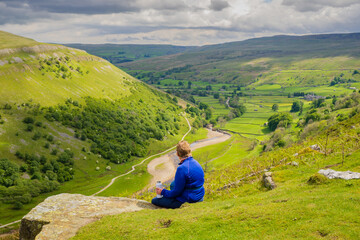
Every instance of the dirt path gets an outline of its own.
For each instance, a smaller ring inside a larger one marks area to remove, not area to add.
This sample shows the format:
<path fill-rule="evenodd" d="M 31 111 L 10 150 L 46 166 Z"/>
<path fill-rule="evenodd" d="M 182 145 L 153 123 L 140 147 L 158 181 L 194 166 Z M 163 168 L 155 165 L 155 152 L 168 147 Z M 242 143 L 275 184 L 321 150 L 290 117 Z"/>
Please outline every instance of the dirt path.
<path fill-rule="evenodd" d="M 148 165 L 147 171 L 153 176 L 149 184 L 146 188 L 148 190 L 153 189 L 157 181 L 166 182 L 172 179 L 175 175 L 176 170 L 177 166 L 175 164 L 178 159 L 176 155 L 176 151 L 174 150 L 165 155 L 152 160 Z M 191 149 L 194 150 L 207 146 L 223 142 L 227 140 L 231 137 L 230 135 L 214 131 L 208 130 L 208 134 L 206 139 L 194 142 L 191 146 Z"/>

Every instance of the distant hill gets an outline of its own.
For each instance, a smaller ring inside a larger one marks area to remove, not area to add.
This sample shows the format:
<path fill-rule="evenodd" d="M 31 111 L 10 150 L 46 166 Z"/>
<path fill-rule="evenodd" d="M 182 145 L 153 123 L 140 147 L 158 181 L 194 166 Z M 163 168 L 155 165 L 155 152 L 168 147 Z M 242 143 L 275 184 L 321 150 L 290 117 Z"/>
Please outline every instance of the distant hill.
<path fill-rule="evenodd" d="M 161 79 L 171 79 L 197 81 L 213 83 L 228 83 L 246 86 L 255 87 L 264 84 L 279 84 L 284 87 L 294 86 L 309 86 L 329 84 L 332 79 L 344 71 L 359 69 L 360 63 L 360 33 L 353 33 L 349 34 L 332 34 L 301 36 L 279 36 L 259 38 L 236 42 L 205 46 L 192 49 L 186 52 L 173 55 L 154 58 L 119 64 L 119 67 L 147 82 L 151 77 L 153 82 Z"/>
<path fill-rule="evenodd" d="M 65 46 L 84 50 L 89 53 L 103 58 L 116 65 L 121 63 L 130 62 L 143 59 L 147 59 L 155 57 L 169 55 L 186 52 L 197 47 L 180 46 L 168 45 L 146 45 L 124 44 L 65 44 Z"/>

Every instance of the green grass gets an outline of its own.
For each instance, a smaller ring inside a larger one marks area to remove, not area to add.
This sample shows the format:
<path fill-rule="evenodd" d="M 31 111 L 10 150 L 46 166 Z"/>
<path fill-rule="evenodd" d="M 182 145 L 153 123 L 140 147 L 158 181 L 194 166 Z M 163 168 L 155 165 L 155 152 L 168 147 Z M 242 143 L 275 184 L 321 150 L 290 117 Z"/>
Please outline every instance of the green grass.
<path fill-rule="evenodd" d="M 187 142 L 192 143 L 199 140 L 204 139 L 207 137 L 208 131 L 207 129 L 203 128 L 196 129 L 192 128 L 191 132 L 186 136 L 184 140 L 189 141 Z"/>
<path fill-rule="evenodd" d="M 199 162 L 206 171 L 218 169 L 222 169 L 235 164 L 244 159 L 258 154 L 258 149 L 256 148 L 252 149 L 251 146 L 253 144 L 253 140 L 235 134 L 231 138 L 224 142 L 202 148 L 194 151 L 193 154 L 194 158 L 199 161 Z"/>
<path fill-rule="evenodd" d="M 345 181 L 336 181 L 328 185 L 316 186 L 308 186 L 305 182 L 308 175 L 304 176 L 298 181 L 289 184 L 285 184 L 273 192 L 259 192 L 251 196 L 194 204 L 178 210 L 146 210 L 139 212 L 107 217 L 82 229 L 74 239 L 189 239 L 258 239 L 266 236 L 266 239 L 321 239 L 324 235 L 328 238 L 353 239 L 358 239 L 360 229 L 356 212 L 360 210 L 358 203 L 359 199 L 352 197 L 359 192 L 355 188 L 360 186 L 355 180 L 351 181 L 352 187 L 346 188 Z M 165 227 L 160 223 L 171 219 L 170 227 Z M 255 189 L 258 186 L 249 186 Z M 325 195 L 329 196 L 327 198 L 321 197 Z"/>
<path fill-rule="evenodd" d="M 2 31 L 0 31 L 0 49 L 12 48 L 16 48 L 20 47 L 29 46 L 39 45 L 43 43 L 39 43 L 31 39 L 22 37 L 9 33 Z"/>

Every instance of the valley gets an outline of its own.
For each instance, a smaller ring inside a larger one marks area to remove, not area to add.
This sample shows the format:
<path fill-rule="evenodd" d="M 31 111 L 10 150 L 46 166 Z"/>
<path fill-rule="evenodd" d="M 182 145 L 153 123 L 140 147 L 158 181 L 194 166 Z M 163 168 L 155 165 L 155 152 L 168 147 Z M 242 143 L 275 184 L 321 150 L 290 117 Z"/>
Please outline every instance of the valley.
<path fill-rule="evenodd" d="M 357 215 L 359 211 L 359 180 L 328 179 L 317 173 L 321 169 L 360 172 L 359 152 L 360 72 L 360 37 L 359 33 L 303 36 L 276 36 L 222 44 L 194 47 L 139 45 L 92 45 L 68 44 L 81 50 L 60 45 L 40 43 L 0 31 L 0 81 L 2 87 L 0 91 L 0 223 L 5 224 L 19 219 L 46 197 L 64 192 L 103 196 L 130 197 L 151 201 L 156 180 L 167 182 L 172 179 L 175 169 L 173 148 L 182 138 L 192 143 L 193 154 L 205 171 L 205 202 L 186 205 L 177 210 L 149 210 L 106 217 L 83 228 L 73 239 L 160 239 L 192 239 L 194 235 L 201 239 L 257 239 L 265 236 L 269 239 L 357 239 L 360 232 Z M 272 172 L 276 188 L 272 190 L 267 189 L 262 182 L 264 172 Z M 14 225 L 0 230 L 6 232 L 19 226 Z M 207 131 L 208 127 L 220 132 Z"/>

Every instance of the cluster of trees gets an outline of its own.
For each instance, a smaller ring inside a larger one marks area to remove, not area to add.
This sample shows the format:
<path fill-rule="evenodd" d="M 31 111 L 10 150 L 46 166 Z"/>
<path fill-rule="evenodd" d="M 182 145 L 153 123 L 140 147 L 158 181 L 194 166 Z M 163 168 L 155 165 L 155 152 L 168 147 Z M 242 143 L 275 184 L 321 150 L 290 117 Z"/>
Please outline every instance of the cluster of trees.
<path fill-rule="evenodd" d="M 0 201 L 4 203 L 13 204 L 14 208 L 18 209 L 22 208 L 23 204 L 31 202 L 32 198 L 44 193 L 50 192 L 55 190 L 59 188 L 59 183 L 55 180 L 46 177 L 39 179 L 35 178 L 31 180 L 29 179 L 25 179 L 20 176 L 25 170 L 23 166 L 20 167 L 15 163 L 7 159 L 0 159 Z"/>
<path fill-rule="evenodd" d="M 67 79 L 67 78 L 71 79 L 73 73 L 77 73 L 83 76 L 84 72 L 85 71 L 87 75 L 89 72 L 87 69 L 86 71 L 83 69 L 79 66 L 75 66 L 71 64 L 71 59 L 67 56 L 64 57 L 61 57 L 57 58 L 51 57 L 46 59 L 39 60 L 39 70 L 43 72 L 42 74 L 44 75 L 46 71 L 47 72 L 51 72 L 55 73 L 55 77 L 58 78 L 62 77 L 63 79 Z"/>
<path fill-rule="evenodd" d="M 98 154 L 115 163 L 121 163 L 126 162 L 133 156 L 141 157 L 145 155 L 150 138 L 154 138 L 161 141 L 167 133 L 176 134 L 180 127 L 178 121 L 177 110 L 174 106 L 167 109 L 159 109 L 153 110 L 145 106 L 140 98 L 139 103 L 129 102 L 127 106 L 123 101 L 113 101 L 88 97 L 85 106 L 76 106 L 68 101 L 66 104 L 55 107 L 51 107 L 46 110 L 45 118 L 50 121 L 60 121 L 63 125 L 72 127 L 76 129 L 75 136 L 83 140 L 90 139 L 92 143 L 91 146 L 91 152 Z M 168 100 L 173 102 L 173 98 Z"/>
<path fill-rule="evenodd" d="M 247 110 L 244 104 L 240 103 L 239 102 L 239 97 L 237 96 L 234 97 L 229 99 L 229 105 L 232 109 L 231 108 L 231 113 L 234 114 L 234 117 L 239 117 L 243 115 L 246 111 Z"/>
<path fill-rule="evenodd" d="M 351 79 L 346 79 L 342 78 L 343 75 L 342 75 L 339 77 L 334 77 L 332 81 L 330 82 L 330 86 L 333 86 L 337 84 L 343 83 L 347 83 L 356 82 L 355 80 Z"/>
<path fill-rule="evenodd" d="M 22 153 L 18 150 L 15 155 L 20 159 L 24 161 L 26 164 L 21 166 L 20 169 L 23 172 L 27 172 L 32 179 L 36 179 L 40 180 L 44 179 L 48 179 L 57 181 L 61 183 L 73 179 L 73 175 L 74 173 L 72 168 L 74 164 L 74 159 L 73 161 L 74 154 L 71 150 L 67 149 L 62 152 L 58 155 L 57 149 L 56 151 L 52 150 L 52 155 L 57 155 L 55 159 L 48 160 L 45 156 L 41 155 L 40 157 L 34 154 Z"/>
<path fill-rule="evenodd" d="M 293 118 L 292 117 L 289 113 L 274 113 L 268 120 L 268 126 L 271 131 L 273 131 L 277 128 L 279 127 L 283 127 L 285 128 L 289 126 L 292 122 Z"/>
<path fill-rule="evenodd" d="M 299 114 L 301 115 L 303 111 L 303 107 L 304 103 L 301 101 L 294 101 L 291 108 L 290 112 L 300 112 Z"/>

